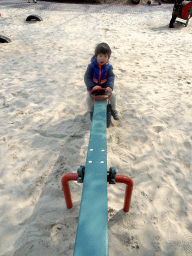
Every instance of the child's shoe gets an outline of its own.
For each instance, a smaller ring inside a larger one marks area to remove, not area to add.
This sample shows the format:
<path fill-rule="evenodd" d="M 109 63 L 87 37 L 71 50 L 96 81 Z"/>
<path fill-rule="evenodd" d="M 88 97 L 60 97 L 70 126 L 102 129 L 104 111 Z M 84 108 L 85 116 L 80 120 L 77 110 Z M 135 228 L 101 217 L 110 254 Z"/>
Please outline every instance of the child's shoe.
<path fill-rule="evenodd" d="M 117 110 L 111 110 L 111 113 L 114 119 L 115 120 L 119 120 L 119 116 L 118 115 Z"/>
<path fill-rule="evenodd" d="M 90 120 L 92 121 L 93 116 L 93 112 L 90 112 Z"/>

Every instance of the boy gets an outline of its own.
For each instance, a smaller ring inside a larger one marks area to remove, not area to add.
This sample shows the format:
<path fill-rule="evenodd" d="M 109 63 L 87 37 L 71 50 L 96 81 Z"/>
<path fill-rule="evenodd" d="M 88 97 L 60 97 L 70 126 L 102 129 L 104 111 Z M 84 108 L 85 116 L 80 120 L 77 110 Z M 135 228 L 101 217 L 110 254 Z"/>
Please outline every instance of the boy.
<path fill-rule="evenodd" d="M 112 115 L 115 120 L 119 120 L 118 114 L 116 110 L 116 97 L 114 89 L 113 91 L 114 83 L 114 78 L 115 76 L 113 72 L 113 68 L 111 64 L 109 64 L 109 59 L 111 55 L 111 50 L 108 44 L 104 43 L 101 43 L 96 46 L 95 50 L 95 54 L 92 58 L 91 60 L 91 64 L 89 64 L 85 74 L 84 76 L 84 80 L 87 87 L 88 94 L 87 95 L 87 102 L 88 108 L 90 112 L 90 118 L 92 122 L 92 120 L 94 107 L 93 100 L 89 95 L 89 92 L 93 89 L 106 88 L 107 93 L 108 92 L 112 92 L 112 96 L 111 96 L 110 100 L 112 111 Z"/>

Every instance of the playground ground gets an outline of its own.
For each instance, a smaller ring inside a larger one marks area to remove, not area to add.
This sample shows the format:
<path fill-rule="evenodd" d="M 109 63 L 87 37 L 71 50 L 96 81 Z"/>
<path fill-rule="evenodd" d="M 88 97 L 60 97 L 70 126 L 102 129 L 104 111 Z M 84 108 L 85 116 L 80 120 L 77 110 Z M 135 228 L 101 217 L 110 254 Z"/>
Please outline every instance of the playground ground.
<path fill-rule="evenodd" d="M 41 2 L 29 4 L 25 1 L 0 1 L 0 34 L 9 37 L 13 42 L 0 45 L 0 109 L 0 241 L 0 256 L 61 256 L 72 256 L 74 247 L 81 197 L 82 185 L 75 182 L 70 183 L 74 206 L 70 211 L 66 208 L 61 185 L 61 177 L 68 172 L 76 172 L 80 165 L 85 165 L 91 125 L 86 104 L 86 89 L 83 79 L 84 73 L 90 61 L 97 43 L 104 42 L 108 43 L 113 51 L 110 61 L 114 68 L 117 99 L 117 108 L 121 121 L 113 121 L 113 126 L 107 129 L 108 157 L 108 167 L 115 167 L 118 173 L 129 176 L 134 183 L 131 207 L 128 213 L 122 212 L 125 188 L 124 184 L 108 185 L 109 252 L 109 256 L 150 256 L 179 256 L 192 255 L 192 100 L 192 20 L 187 27 L 177 23 L 175 29 L 168 29 L 173 4 L 149 6 L 143 5 L 136 6 L 110 5 L 82 5 Z M 31 14 L 40 15 L 44 21 L 36 23 L 26 23 L 25 18 Z"/>

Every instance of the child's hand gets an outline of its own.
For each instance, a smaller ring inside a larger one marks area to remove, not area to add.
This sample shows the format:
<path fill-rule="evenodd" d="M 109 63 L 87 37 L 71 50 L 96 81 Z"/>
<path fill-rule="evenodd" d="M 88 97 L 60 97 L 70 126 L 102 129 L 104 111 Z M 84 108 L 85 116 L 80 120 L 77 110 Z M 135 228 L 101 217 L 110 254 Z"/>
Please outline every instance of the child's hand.
<path fill-rule="evenodd" d="M 112 90 L 109 86 L 108 88 L 107 86 L 106 91 L 112 93 Z"/>
<path fill-rule="evenodd" d="M 103 87 L 99 86 L 94 86 L 93 89 L 101 89 Z"/>

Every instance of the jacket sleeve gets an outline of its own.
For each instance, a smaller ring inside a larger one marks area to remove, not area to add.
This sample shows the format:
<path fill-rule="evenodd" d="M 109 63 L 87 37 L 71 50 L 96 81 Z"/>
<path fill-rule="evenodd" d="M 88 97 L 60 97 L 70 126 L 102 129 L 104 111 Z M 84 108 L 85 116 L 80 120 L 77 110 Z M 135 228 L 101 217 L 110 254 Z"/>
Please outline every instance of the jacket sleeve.
<path fill-rule="evenodd" d="M 113 91 L 114 85 L 114 80 L 115 76 L 113 72 L 113 67 L 111 66 L 108 71 L 108 77 L 106 87 L 110 87 Z"/>
<path fill-rule="evenodd" d="M 92 90 L 95 85 L 93 81 L 93 70 L 90 64 L 89 64 L 85 73 L 84 77 L 84 81 L 87 87 L 87 90 L 90 91 Z"/>

